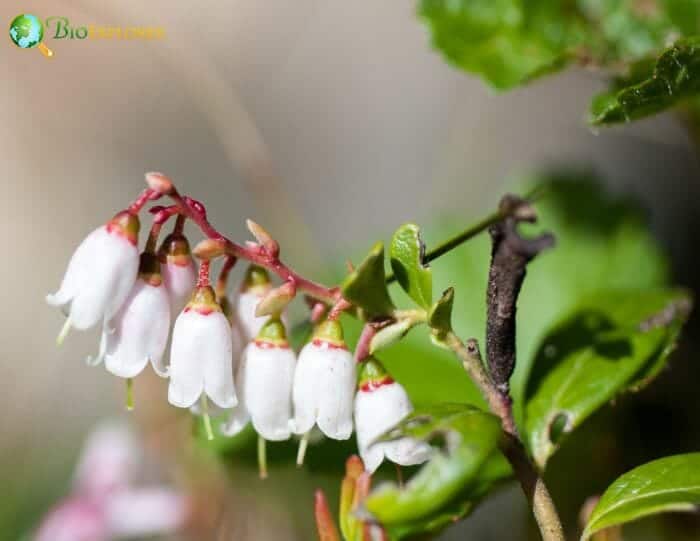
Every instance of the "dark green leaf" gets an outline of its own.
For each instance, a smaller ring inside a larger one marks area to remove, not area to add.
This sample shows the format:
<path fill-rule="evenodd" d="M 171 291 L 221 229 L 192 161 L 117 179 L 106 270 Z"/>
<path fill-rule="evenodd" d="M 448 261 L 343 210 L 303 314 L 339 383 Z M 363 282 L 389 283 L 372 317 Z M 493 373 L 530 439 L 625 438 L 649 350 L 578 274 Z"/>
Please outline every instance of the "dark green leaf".
<path fill-rule="evenodd" d="M 563 435 L 581 424 L 590 414 L 622 392 L 638 385 L 658 373 L 674 344 L 681 326 L 687 316 L 690 302 L 686 292 L 670 290 L 620 290 L 598 293 L 581 302 L 571 314 L 553 327 L 541 343 L 527 388 L 525 417 L 526 437 L 535 460 L 542 467 L 557 448 Z"/>
<path fill-rule="evenodd" d="M 653 514 L 664 512 L 695 511 L 700 503 L 700 452 L 663 458 L 643 465 L 621 476 L 607 489 L 594 509 L 581 539 L 584 541 L 600 530 L 632 521 Z"/>
<path fill-rule="evenodd" d="M 365 508 L 395 536 L 398 531 L 409 529 L 416 531 L 421 520 L 425 524 L 432 523 L 447 505 L 454 506 L 454 497 L 468 489 L 484 489 L 483 479 L 478 476 L 480 470 L 496 450 L 501 433 L 500 423 L 497 418 L 474 407 L 458 404 L 443 404 L 429 408 L 418 409 L 390 432 L 384 439 L 394 439 L 402 437 L 410 437 L 427 442 L 436 447 L 433 457 L 401 488 L 393 483 L 384 483 L 372 491 L 365 502 Z M 457 507 L 456 512 L 463 512 L 469 508 L 464 505 Z"/>
<path fill-rule="evenodd" d="M 637 73 L 628 80 L 618 80 L 611 91 L 596 96 L 592 102 L 590 122 L 595 125 L 604 125 L 625 122 L 651 115 L 670 108 L 698 95 L 700 91 L 700 38 L 690 38 L 678 42 L 662 54 L 646 77 L 640 81 Z"/>
<path fill-rule="evenodd" d="M 392 269 L 400 285 L 417 304 L 424 308 L 429 308 L 432 302 L 432 273 L 430 268 L 422 263 L 425 248 L 421 236 L 420 229 L 416 224 L 409 223 L 401 226 L 393 235 L 390 250 L 390 256 Z"/>
<path fill-rule="evenodd" d="M 389 314 L 393 311 L 394 307 L 388 293 L 385 281 L 384 256 L 383 243 L 377 242 L 365 259 L 343 282 L 341 286 L 344 297 L 364 311 L 368 318 L 372 318 Z"/>

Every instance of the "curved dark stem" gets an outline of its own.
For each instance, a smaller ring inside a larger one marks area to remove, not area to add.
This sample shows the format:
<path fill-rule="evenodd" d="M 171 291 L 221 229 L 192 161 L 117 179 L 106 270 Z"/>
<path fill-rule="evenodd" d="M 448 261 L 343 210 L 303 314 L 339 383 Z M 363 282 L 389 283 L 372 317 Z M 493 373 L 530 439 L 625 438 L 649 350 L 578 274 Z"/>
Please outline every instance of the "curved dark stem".
<path fill-rule="evenodd" d="M 519 212 L 510 214 L 503 220 L 491 226 L 489 230 L 492 240 L 492 254 L 487 293 L 487 311 L 486 350 L 490 375 L 496 385 L 503 394 L 508 394 L 508 383 L 515 366 L 516 304 L 526 273 L 526 265 L 542 251 L 554 245 L 554 236 L 547 233 L 532 239 L 522 238 L 517 229 L 518 223 L 523 221 L 534 222 L 536 218 L 534 210 L 527 202 L 514 195 L 505 195 L 501 201 L 500 209 L 517 208 Z"/>

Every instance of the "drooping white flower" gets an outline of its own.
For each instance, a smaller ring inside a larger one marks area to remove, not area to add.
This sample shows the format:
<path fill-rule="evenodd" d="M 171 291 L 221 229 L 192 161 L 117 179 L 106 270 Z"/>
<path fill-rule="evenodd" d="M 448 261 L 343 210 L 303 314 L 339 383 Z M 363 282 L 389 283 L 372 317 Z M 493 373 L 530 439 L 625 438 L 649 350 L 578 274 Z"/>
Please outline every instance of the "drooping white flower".
<path fill-rule="evenodd" d="M 49 304 L 61 307 L 69 316 L 59 337 L 59 344 L 71 326 L 82 331 L 91 327 L 103 320 L 109 320 L 114 316 L 128 296 L 136 279 L 139 261 L 137 246 L 140 223 L 137 215 L 129 211 L 122 211 L 106 224 L 93 231 L 78 247 L 72 256 L 60 287 L 56 293 L 47 295 L 46 299 Z"/>
<path fill-rule="evenodd" d="M 222 433 L 233 437 L 251 421 L 257 433 L 266 440 L 279 441 L 288 439 L 291 435 L 290 422 L 292 415 L 292 405 L 291 394 L 296 360 L 295 355 L 287 340 L 284 325 L 278 317 L 273 317 L 265 323 L 255 339 L 247 345 L 240 360 L 236 374 L 236 386 L 239 399 L 239 404 L 232 412 L 228 422 L 222 428 Z"/>
<path fill-rule="evenodd" d="M 308 433 L 315 423 L 327 437 L 339 440 L 348 439 L 352 433 L 353 423 L 352 417 L 353 399 L 356 382 L 356 368 L 354 360 L 344 341 L 342 327 L 338 321 L 325 321 L 319 325 L 310 343 L 306 344 L 300 353 L 294 378 L 293 392 L 294 418 L 294 432 L 298 434 Z"/>
<path fill-rule="evenodd" d="M 159 270 L 160 264 L 154 253 L 144 252 L 141 257 L 139 275 L 129 295 L 117 313 L 111 320 L 106 322 L 101 341 L 100 352 L 95 362 L 88 359 L 89 364 L 98 364 L 104 358 L 107 370 L 121 378 L 132 378 L 139 374 L 150 360 L 157 374 L 166 377 L 167 371 L 163 364 L 163 357 L 167 343 L 170 325 L 170 304 Z"/>
<path fill-rule="evenodd" d="M 233 302 L 233 317 L 240 334 L 241 339 L 244 345 L 251 341 L 257 336 L 263 325 L 269 318 L 269 316 L 255 316 L 256 308 L 261 299 L 273 288 L 267 270 L 256 265 L 249 265 L 239 292 Z"/>
<path fill-rule="evenodd" d="M 164 240 L 159 250 L 163 280 L 170 299 L 171 313 L 173 318 L 179 314 L 188 302 L 196 285 L 197 277 L 197 268 L 192 256 L 188 240 L 182 233 L 171 233 Z"/>
<path fill-rule="evenodd" d="M 214 404 L 222 408 L 232 408 L 237 402 L 233 379 L 231 329 L 229 323 L 215 299 L 214 290 L 209 286 L 201 286 L 196 288 L 191 300 L 176 320 L 173 331 L 170 358 L 170 380 L 168 396 L 170 403 L 178 407 L 189 408 L 202 396 L 208 396 Z"/>
<path fill-rule="evenodd" d="M 391 378 L 379 361 L 372 357 L 363 362 L 354 407 L 355 427 L 359 451 L 368 472 L 373 473 L 386 457 L 394 463 L 402 465 L 413 465 L 422 463 L 428 459 L 432 451 L 428 444 L 407 437 L 385 442 L 372 443 L 380 436 L 396 425 L 412 411 L 413 407 L 403 386 Z"/>

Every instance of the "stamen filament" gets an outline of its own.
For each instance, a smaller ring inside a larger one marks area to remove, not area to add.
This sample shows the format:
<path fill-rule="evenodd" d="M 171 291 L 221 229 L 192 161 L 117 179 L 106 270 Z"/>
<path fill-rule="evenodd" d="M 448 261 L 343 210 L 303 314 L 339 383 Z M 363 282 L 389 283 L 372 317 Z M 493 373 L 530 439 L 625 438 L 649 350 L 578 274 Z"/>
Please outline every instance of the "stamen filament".
<path fill-rule="evenodd" d="M 200 401 L 205 430 L 208 440 L 212 441 L 214 438 L 211 421 L 209 414 L 208 407 L 208 401 L 206 395 L 202 394 Z"/>
<path fill-rule="evenodd" d="M 265 480 L 268 476 L 267 466 L 266 447 L 266 440 L 262 436 L 258 436 L 257 454 L 259 470 L 259 475 L 260 479 Z"/>
<path fill-rule="evenodd" d="M 66 320 L 62 328 L 57 337 L 56 341 L 56 345 L 60 347 L 64 341 L 70 330 L 72 325 L 72 321 L 70 315 Z"/>
<path fill-rule="evenodd" d="M 134 408 L 133 378 L 126 378 L 126 409 L 131 412 Z"/>
<path fill-rule="evenodd" d="M 296 463 L 299 468 L 303 465 L 308 444 L 310 437 L 310 431 L 305 432 L 300 440 L 297 455 Z"/>

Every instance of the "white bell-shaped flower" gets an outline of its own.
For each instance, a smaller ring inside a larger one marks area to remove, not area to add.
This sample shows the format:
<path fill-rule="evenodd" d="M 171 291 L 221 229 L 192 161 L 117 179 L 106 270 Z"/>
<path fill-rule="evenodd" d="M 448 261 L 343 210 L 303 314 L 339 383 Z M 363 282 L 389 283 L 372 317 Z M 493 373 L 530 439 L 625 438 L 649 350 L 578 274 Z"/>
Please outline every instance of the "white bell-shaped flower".
<path fill-rule="evenodd" d="M 121 378 L 132 378 L 139 374 L 150 361 L 158 374 L 165 377 L 167 372 L 163 364 L 163 358 L 167 343 L 170 325 L 170 305 L 168 296 L 159 271 L 160 264 L 154 253 L 144 252 L 141 257 L 139 275 L 129 295 L 115 316 L 107 322 L 103 331 L 99 355 L 94 363 L 89 360 L 90 364 L 97 364 L 104 358 L 107 370 Z"/>
<path fill-rule="evenodd" d="M 237 404 L 231 361 L 232 357 L 231 328 L 215 298 L 214 290 L 209 286 L 200 286 L 195 289 L 192 298 L 177 319 L 173 331 L 170 358 L 170 380 L 168 396 L 169 402 L 178 407 L 189 408 L 201 397 L 209 397 L 214 404 L 222 408 L 231 408 Z"/>
<path fill-rule="evenodd" d="M 236 386 L 239 404 L 232 412 L 229 420 L 222 428 L 223 433 L 230 436 L 237 435 L 250 421 L 258 434 L 266 440 L 275 441 L 287 440 L 291 435 L 290 424 L 292 413 L 291 393 L 296 361 L 295 355 L 288 342 L 284 325 L 278 317 L 273 317 L 265 323 L 255 339 L 247 345 L 240 360 L 236 375 Z"/>
<path fill-rule="evenodd" d="M 380 436 L 396 425 L 412 411 L 413 407 L 403 386 L 391 378 L 379 361 L 372 357 L 363 362 L 354 407 L 355 427 L 359 451 L 367 471 L 373 473 L 385 458 L 399 465 L 415 465 L 427 461 L 433 449 L 427 444 L 407 437 L 385 442 L 372 443 Z"/>
<path fill-rule="evenodd" d="M 140 223 L 137 215 L 129 211 L 122 211 L 104 226 L 99 227 L 84 239 L 72 256 L 60 287 L 56 293 L 47 295 L 46 299 L 49 304 L 61 307 L 68 317 L 63 329 L 58 339 L 59 344 L 71 327 L 81 330 L 89 329 L 102 320 L 109 320 L 114 316 L 128 296 L 136 279 L 139 262 L 137 245 Z"/>
<path fill-rule="evenodd" d="M 182 233 L 171 233 L 164 240 L 159 250 L 163 280 L 170 300 L 171 314 L 175 317 L 179 314 L 188 302 L 196 285 L 197 277 L 197 268 L 192 256 L 188 240 Z"/>
<path fill-rule="evenodd" d="M 315 332 L 311 342 L 305 345 L 299 355 L 293 386 L 293 401 L 295 416 L 293 425 L 295 434 L 307 434 L 315 424 L 328 437 L 339 440 L 348 439 L 352 433 L 353 423 L 352 417 L 353 397 L 356 384 L 356 364 L 344 341 L 342 328 L 339 322 L 334 320 L 321 323 Z"/>
<path fill-rule="evenodd" d="M 257 306 L 261 299 L 273 288 L 267 270 L 256 265 L 249 265 L 239 292 L 233 302 L 233 311 L 234 324 L 239 330 L 242 343 L 246 344 L 254 339 L 260 331 L 264 323 L 268 320 L 270 316 L 255 316 Z"/>

